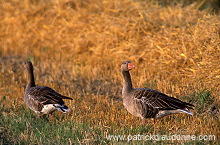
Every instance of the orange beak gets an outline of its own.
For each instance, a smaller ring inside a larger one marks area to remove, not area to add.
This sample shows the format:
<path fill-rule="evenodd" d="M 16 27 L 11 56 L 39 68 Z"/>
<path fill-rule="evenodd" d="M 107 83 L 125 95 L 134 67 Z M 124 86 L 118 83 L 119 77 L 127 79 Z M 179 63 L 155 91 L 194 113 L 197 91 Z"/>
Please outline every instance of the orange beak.
<path fill-rule="evenodd" d="M 135 66 L 133 64 L 129 63 L 128 64 L 128 68 L 129 70 L 134 69 L 135 69 Z"/>

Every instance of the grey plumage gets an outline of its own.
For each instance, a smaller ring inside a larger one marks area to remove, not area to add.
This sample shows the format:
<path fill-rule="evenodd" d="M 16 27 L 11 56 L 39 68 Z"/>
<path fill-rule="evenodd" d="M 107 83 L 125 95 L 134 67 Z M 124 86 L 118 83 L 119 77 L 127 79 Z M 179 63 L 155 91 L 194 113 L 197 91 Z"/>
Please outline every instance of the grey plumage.
<path fill-rule="evenodd" d="M 124 78 L 124 83 L 122 91 L 123 101 L 123 103 L 128 112 L 129 112 L 135 116 L 142 118 L 144 120 L 147 118 L 159 118 L 163 117 L 167 115 L 179 113 L 186 113 L 192 115 L 194 115 L 189 111 L 187 110 L 192 109 L 193 109 L 194 105 L 187 103 L 175 98 L 171 97 L 168 96 L 158 91 L 145 88 L 133 88 L 132 83 L 131 77 L 129 71 L 133 69 L 134 67 L 131 63 L 130 61 L 124 61 L 121 66 L 121 70 Z"/>
<path fill-rule="evenodd" d="M 72 100 L 72 98 L 64 96 L 58 93 L 54 90 L 53 89 L 46 86 L 36 86 L 35 83 L 33 70 L 33 66 L 31 62 L 29 61 L 28 60 L 25 64 L 25 68 L 27 69 L 28 73 L 28 82 L 26 87 L 24 96 L 24 100 L 28 107 L 32 110 L 40 117 L 41 113 L 48 114 L 52 114 L 54 111 L 59 110 L 65 113 L 67 112 L 65 111 L 69 111 L 69 109 L 65 104 L 63 100 L 64 99 L 68 99 Z"/>

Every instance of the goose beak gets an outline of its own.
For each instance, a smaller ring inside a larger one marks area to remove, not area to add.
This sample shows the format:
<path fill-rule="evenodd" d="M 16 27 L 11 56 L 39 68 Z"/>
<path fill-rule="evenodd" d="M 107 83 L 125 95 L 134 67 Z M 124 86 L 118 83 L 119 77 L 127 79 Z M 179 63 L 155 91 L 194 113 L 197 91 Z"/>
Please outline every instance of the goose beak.
<path fill-rule="evenodd" d="M 129 70 L 134 69 L 135 69 L 135 66 L 133 64 L 129 63 L 128 64 L 128 68 Z"/>

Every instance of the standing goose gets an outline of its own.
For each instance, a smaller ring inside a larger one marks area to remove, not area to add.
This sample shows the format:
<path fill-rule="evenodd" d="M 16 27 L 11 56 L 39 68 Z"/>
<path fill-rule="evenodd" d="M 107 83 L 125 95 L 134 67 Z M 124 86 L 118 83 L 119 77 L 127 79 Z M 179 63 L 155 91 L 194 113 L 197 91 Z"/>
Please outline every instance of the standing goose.
<path fill-rule="evenodd" d="M 123 103 L 123 104 L 129 113 L 133 114 L 133 115 L 141 118 L 143 122 L 142 121 L 142 125 L 146 123 L 146 118 L 160 118 L 165 116 L 168 115 L 180 113 L 186 113 L 192 115 L 194 115 L 187 109 L 193 109 L 194 105 L 187 103 L 175 98 L 171 97 L 168 96 L 158 91 L 145 88 L 133 88 L 132 86 L 132 82 L 131 77 L 129 71 L 135 68 L 135 66 L 129 61 L 123 61 L 121 67 L 121 71 L 124 78 L 124 83 L 122 91 Z"/>
<path fill-rule="evenodd" d="M 54 90 L 53 89 L 46 86 L 36 86 L 35 83 L 33 70 L 33 66 L 31 62 L 30 61 L 26 61 L 28 62 L 25 62 L 25 67 L 28 73 L 28 82 L 26 87 L 24 96 L 24 100 L 28 107 L 35 112 L 38 116 L 40 118 L 41 113 L 46 114 L 52 114 L 54 111 L 59 110 L 65 113 L 70 110 L 64 103 L 65 102 L 61 99 L 68 99 L 72 100 L 73 99 L 62 95 L 58 93 Z"/>

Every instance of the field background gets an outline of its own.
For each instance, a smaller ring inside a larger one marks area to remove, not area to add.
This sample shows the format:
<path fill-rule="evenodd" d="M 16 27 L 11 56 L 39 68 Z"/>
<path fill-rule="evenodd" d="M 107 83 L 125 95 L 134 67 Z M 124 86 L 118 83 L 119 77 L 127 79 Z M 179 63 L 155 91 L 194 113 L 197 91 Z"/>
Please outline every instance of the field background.
<path fill-rule="evenodd" d="M 219 1 L 209 0 L 189 0 L 185 2 L 180 0 L 173 1 L 169 0 L 164 1 L 160 0 L 72 0 L 0 0 L 0 126 L 1 144 L 123 144 L 129 142 L 109 140 L 105 137 L 112 134 L 119 135 L 138 135 L 160 134 L 170 135 L 174 134 L 185 135 L 216 135 L 217 139 L 213 141 L 131 141 L 130 144 L 147 143 L 145 144 L 172 143 L 197 144 L 219 144 L 220 134 L 219 108 L 220 104 L 220 28 Z M 153 124 L 150 119 L 145 126 L 141 126 L 141 120 L 129 114 L 123 107 L 121 96 L 123 80 L 120 70 L 122 60 L 130 60 L 137 68 L 131 71 L 134 87 L 145 87 L 155 89 L 169 95 L 191 103 L 195 105 L 194 116 L 184 114 L 169 116 L 159 119 Z M 66 103 L 72 110 L 66 114 L 57 111 L 48 119 L 39 120 L 33 112 L 27 108 L 23 101 L 24 90 L 27 80 L 23 65 L 26 60 L 32 61 L 35 68 L 34 72 L 37 85 L 43 85 L 51 87 L 62 94 L 74 98 L 73 102 L 66 99 Z"/>

